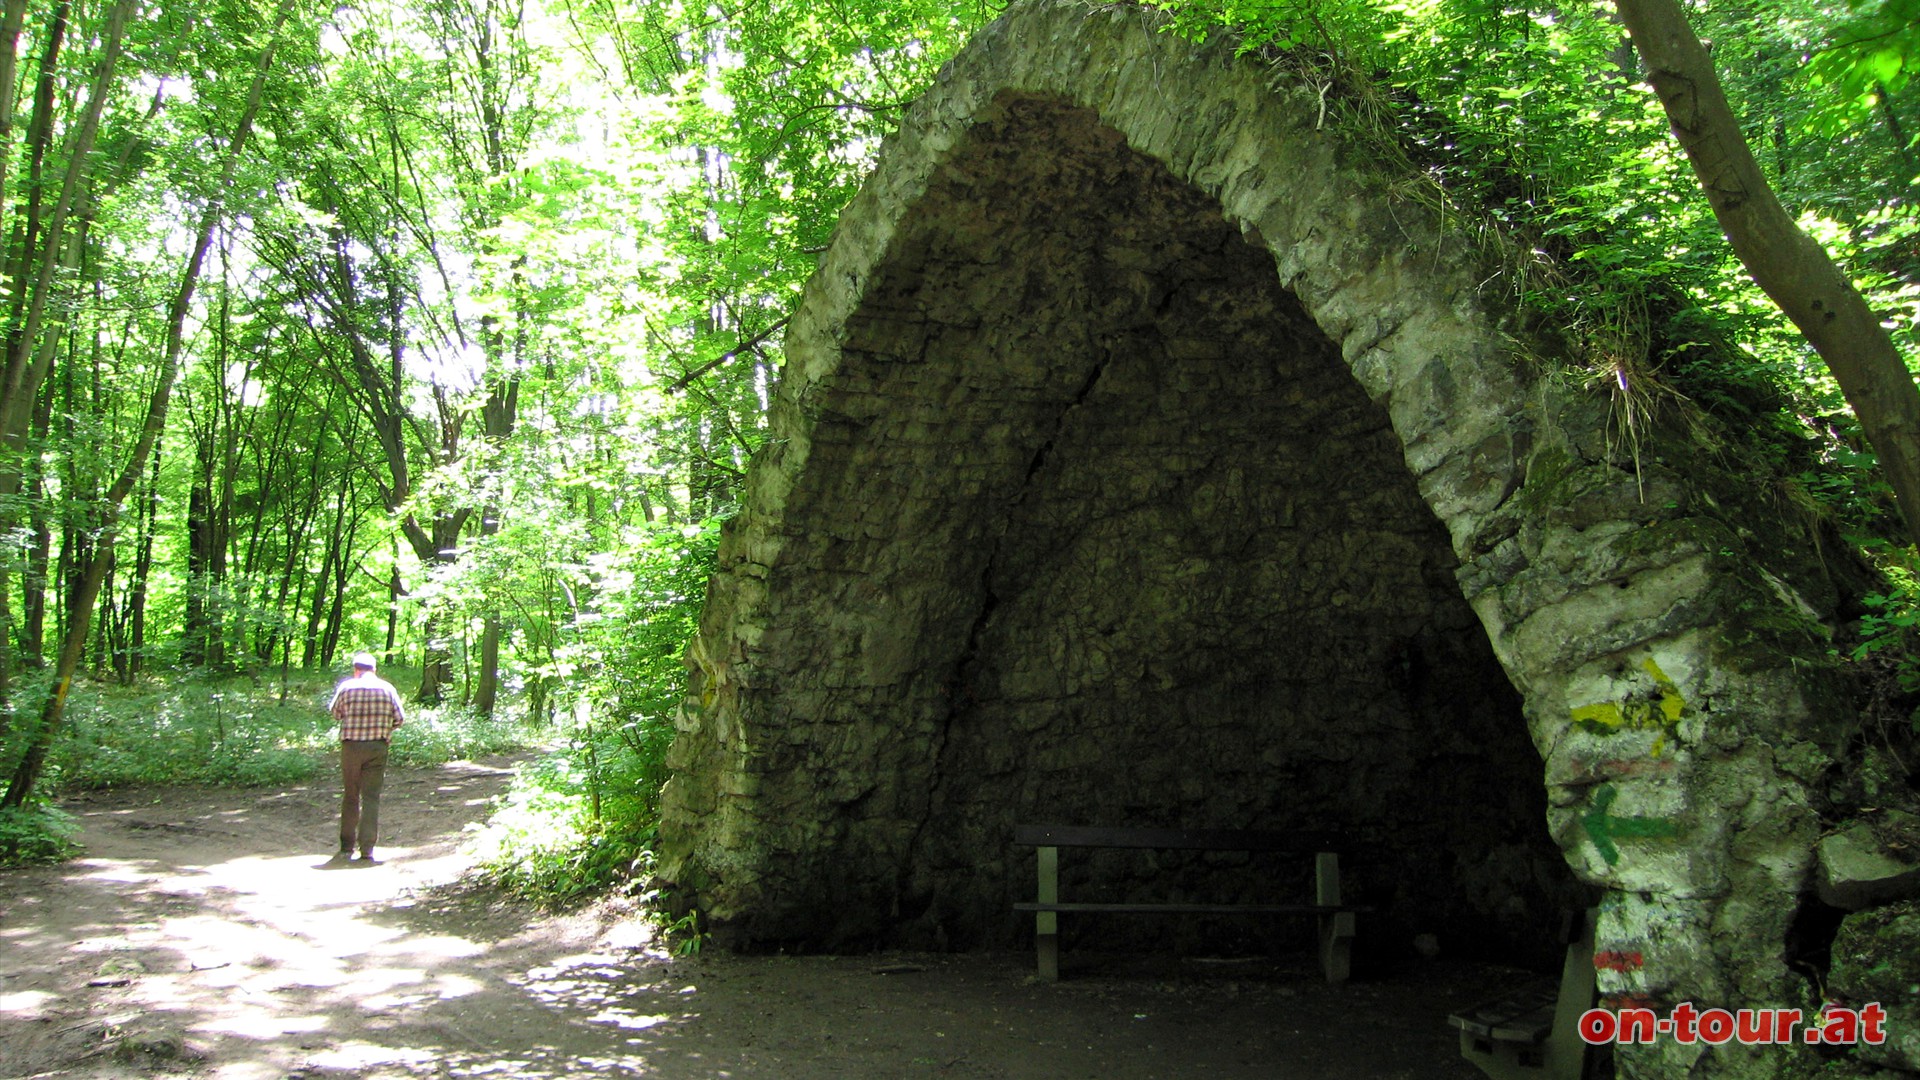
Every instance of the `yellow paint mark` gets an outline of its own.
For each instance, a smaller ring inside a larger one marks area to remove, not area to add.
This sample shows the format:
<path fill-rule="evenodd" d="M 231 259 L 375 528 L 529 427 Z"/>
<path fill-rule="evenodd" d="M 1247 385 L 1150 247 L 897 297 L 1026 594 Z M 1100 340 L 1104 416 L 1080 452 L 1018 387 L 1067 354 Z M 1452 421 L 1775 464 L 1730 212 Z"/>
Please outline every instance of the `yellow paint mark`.
<path fill-rule="evenodd" d="M 1664 672 L 1650 656 L 1644 661 L 1642 666 L 1648 673 L 1662 693 L 1659 706 L 1669 723 L 1677 723 L 1685 713 L 1687 705 L 1676 685 Z"/>
<path fill-rule="evenodd" d="M 1688 704 L 1671 678 L 1649 657 L 1640 665 L 1652 681 L 1659 695 L 1658 700 L 1630 699 L 1619 702 L 1599 702 L 1573 708 L 1569 716 L 1575 725 L 1595 734 L 1610 735 L 1626 731 L 1651 731 L 1660 733 L 1651 749 L 1652 756 L 1658 757 L 1666 748 L 1675 727 L 1688 711 Z"/>
<path fill-rule="evenodd" d="M 1624 717 L 1618 707 L 1612 703 L 1602 702 L 1574 708 L 1571 712 L 1571 719 L 1576 723 L 1598 724 L 1610 728 L 1619 728 L 1624 722 Z"/>

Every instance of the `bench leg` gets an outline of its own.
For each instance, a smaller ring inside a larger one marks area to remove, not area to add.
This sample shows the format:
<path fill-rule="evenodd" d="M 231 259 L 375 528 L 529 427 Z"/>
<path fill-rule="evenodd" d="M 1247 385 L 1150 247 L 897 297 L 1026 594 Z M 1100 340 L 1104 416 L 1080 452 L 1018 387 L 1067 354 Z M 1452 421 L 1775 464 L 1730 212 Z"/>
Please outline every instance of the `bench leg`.
<path fill-rule="evenodd" d="M 1059 978 L 1058 931 L 1058 912 L 1036 912 L 1036 944 L 1038 976 L 1042 981 L 1057 982 Z M 1038 847 L 1038 903 L 1058 903 L 1058 848 L 1051 846 Z"/>
<path fill-rule="evenodd" d="M 1605 1067 L 1597 1049 L 1587 1045 L 1578 1033 L 1578 1020 L 1596 1001 L 1596 975 L 1593 963 L 1595 911 L 1584 912 L 1580 932 L 1566 950 L 1552 1024 L 1543 1043 L 1525 1046 L 1483 1038 L 1464 1030 L 1460 1034 L 1461 1054 L 1493 1080 L 1583 1080 L 1596 1068 Z"/>
<path fill-rule="evenodd" d="M 1595 1004 L 1597 975 L 1593 961 L 1596 911 L 1581 912 L 1579 932 L 1569 946 L 1564 961 L 1552 1028 L 1545 1045 L 1545 1075 L 1560 1080 L 1580 1080 L 1587 1075 L 1589 1059 L 1598 1052 L 1585 1043 L 1578 1033 L 1578 1019 Z"/>
<path fill-rule="evenodd" d="M 1342 983 L 1348 980 L 1351 968 L 1350 943 L 1355 934 L 1355 917 L 1351 911 L 1319 915 L 1319 942 L 1321 966 L 1329 983 Z M 1341 903 L 1341 889 L 1337 853 L 1321 852 L 1316 855 L 1315 903 L 1330 907 Z"/>

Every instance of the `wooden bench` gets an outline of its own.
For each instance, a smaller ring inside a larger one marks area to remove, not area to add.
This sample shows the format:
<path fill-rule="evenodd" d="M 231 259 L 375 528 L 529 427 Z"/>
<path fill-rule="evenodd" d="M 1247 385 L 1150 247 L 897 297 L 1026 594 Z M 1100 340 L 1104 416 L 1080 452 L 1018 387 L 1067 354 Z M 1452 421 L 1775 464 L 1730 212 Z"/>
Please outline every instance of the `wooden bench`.
<path fill-rule="evenodd" d="M 1581 1080 L 1598 1072 L 1610 1075 L 1597 1048 L 1588 1046 L 1578 1032 L 1578 1019 L 1595 1004 L 1596 992 L 1593 921 L 1595 912 L 1585 912 L 1563 938 L 1568 944 L 1558 983 L 1542 979 L 1450 1016 L 1448 1021 L 1459 1030 L 1461 1054 L 1495 1080 Z"/>
<path fill-rule="evenodd" d="M 1036 946 L 1039 978 L 1050 982 L 1059 980 L 1058 916 L 1065 913 L 1148 913 L 1312 915 L 1319 919 L 1320 962 L 1329 982 L 1340 983 L 1350 976 L 1350 944 L 1355 932 L 1355 914 L 1368 908 L 1342 903 L 1338 851 L 1290 833 L 1250 830 L 1147 828 L 1027 825 L 1015 828 L 1015 845 L 1036 847 L 1038 859 L 1038 895 L 1035 902 L 1015 903 L 1015 910 L 1036 912 Z M 1061 848 L 1125 848 L 1314 855 L 1314 903 L 1211 903 L 1067 902 L 1059 897 L 1059 852 Z"/>

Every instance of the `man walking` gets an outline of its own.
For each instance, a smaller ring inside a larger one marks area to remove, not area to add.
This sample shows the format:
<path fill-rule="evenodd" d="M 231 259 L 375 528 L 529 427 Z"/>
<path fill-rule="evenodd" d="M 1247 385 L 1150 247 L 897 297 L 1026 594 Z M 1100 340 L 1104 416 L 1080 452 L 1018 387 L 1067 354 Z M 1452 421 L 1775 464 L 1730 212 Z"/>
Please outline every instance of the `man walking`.
<path fill-rule="evenodd" d="M 378 830 L 379 802 L 392 731 L 404 723 L 403 709 L 397 689 L 375 674 L 376 660 L 370 653 L 360 651 L 352 658 L 353 674 L 337 686 L 329 710 L 339 725 L 343 787 L 339 850 L 334 857 L 335 863 L 349 862 L 357 844 L 360 862 L 371 864 Z"/>

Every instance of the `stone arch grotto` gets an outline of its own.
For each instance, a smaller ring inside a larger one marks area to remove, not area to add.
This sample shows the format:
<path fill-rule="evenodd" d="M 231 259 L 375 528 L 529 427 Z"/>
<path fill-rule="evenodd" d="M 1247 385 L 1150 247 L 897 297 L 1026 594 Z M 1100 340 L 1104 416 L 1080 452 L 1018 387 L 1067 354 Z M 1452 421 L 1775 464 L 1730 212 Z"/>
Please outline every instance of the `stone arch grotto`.
<path fill-rule="evenodd" d="M 1352 866 L 1353 890 L 1381 906 L 1376 926 L 1477 936 L 1501 926 L 1531 936 L 1562 906 L 1601 896 L 1602 992 L 1627 999 L 1812 1006 L 1787 945 L 1819 832 L 1809 793 L 1844 720 L 1820 620 L 1834 593 L 1794 535 L 1705 455 L 1653 445 L 1629 463 L 1612 447 L 1604 397 L 1552 376 L 1551 348 L 1514 332 L 1483 252 L 1379 177 L 1325 124 L 1321 94 L 1288 85 L 1257 60 L 1159 33 L 1138 10 L 1043 2 L 1019 5 L 962 51 L 887 143 L 792 318 L 769 444 L 749 473 L 745 510 L 728 528 L 697 641 L 662 809 L 659 879 L 723 940 L 747 946 L 1014 945 L 1028 928 L 1009 908 L 1030 889 L 1031 856 L 1008 845 L 1015 822 L 1339 829 L 1382 853 Z M 1766 1073 L 1787 1058 L 1661 1045 L 1631 1051 L 1648 1074 Z M 1160 886 L 1257 896 L 1284 870 L 1210 863 L 1157 865 Z M 1124 892 L 1130 870 L 1095 864 L 1085 872 Z"/>

